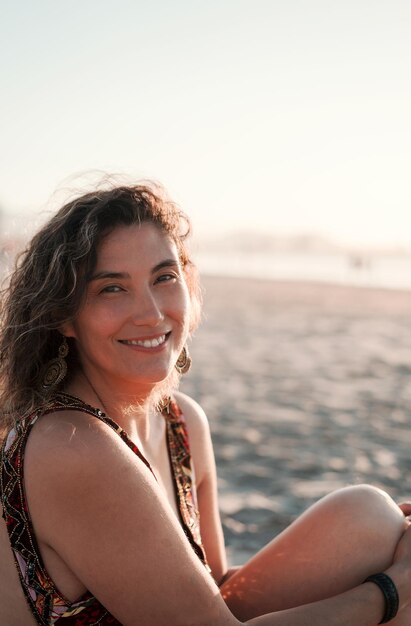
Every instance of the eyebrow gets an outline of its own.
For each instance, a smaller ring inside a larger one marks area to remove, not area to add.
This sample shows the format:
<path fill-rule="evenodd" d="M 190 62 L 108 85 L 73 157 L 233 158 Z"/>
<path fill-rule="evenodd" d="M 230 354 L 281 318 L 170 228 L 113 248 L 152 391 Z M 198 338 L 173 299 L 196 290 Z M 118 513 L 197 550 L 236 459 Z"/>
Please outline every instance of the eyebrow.
<path fill-rule="evenodd" d="M 104 270 L 94 274 L 88 278 L 88 282 L 104 279 L 130 279 L 131 277 L 128 272 L 120 272 L 104 271 Z M 164 268 L 180 266 L 180 261 L 175 258 L 171 258 L 160 262 L 151 269 L 151 274 L 154 274 L 160 270 Z"/>

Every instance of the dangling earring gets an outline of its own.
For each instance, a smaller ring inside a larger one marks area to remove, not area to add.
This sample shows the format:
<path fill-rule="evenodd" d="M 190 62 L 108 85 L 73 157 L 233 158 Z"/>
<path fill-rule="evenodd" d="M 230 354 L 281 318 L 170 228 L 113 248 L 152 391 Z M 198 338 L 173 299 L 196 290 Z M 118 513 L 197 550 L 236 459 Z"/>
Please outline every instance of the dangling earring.
<path fill-rule="evenodd" d="M 181 374 L 184 374 L 188 372 L 191 366 L 192 362 L 192 360 L 188 352 L 188 350 L 186 346 L 184 346 L 179 356 L 175 365 L 176 370 Z"/>
<path fill-rule="evenodd" d="M 67 364 L 65 360 L 68 354 L 69 350 L 65 335 L 58 351 L 58 357 L 52 359 L 47 363 L 42 381 L 42 388 L 48 391 L 62 382 L 67 372 Z"/>

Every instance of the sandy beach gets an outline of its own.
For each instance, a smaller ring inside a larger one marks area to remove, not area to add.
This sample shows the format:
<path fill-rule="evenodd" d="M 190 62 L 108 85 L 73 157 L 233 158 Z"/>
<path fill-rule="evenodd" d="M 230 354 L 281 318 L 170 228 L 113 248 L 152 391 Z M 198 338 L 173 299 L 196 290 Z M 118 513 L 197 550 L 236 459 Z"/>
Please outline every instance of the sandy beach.
<path fill-rule="evenodd" d="M 287 525 L 311 503 L 331 490 L 352 483 L 369 482 L 384 488 L 397 500 L 411 499 L 411 340 L 411 292 L 304 283 L 265 281 L 236 278 L 204 277 L 204 319 L 190 346 L 194 366 L 183 382 L 181 389 L 196 398 L 207 412 L 211 426 L 219 475 L 220 505 L 229 554 L 232 564 L 241 563 Z"/>

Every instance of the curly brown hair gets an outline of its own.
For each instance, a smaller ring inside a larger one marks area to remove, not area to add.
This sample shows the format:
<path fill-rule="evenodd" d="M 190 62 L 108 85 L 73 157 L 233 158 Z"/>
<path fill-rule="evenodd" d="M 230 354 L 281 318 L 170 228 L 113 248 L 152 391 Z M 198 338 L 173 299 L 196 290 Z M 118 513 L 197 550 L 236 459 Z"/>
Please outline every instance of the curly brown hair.
<path fill-rule="evenodd" d="M 191 331 L 198 325 L 200 310 L 200 289 L 196 269 L 190 258 L 186 243 L 190 230 L 190 220 L 166 195 L 162 187 L 152 182 L 130 186 L 124 185 L 93 191 L 66 203 L 41 229 L 32 239 L 26 250 L 21 253 L 7 287 L 2 293 L 0 332 L 0 428 L 8 427 L 17 417 L 25 417 L 48 398 L 41 384 L 42 373 L 50 359 L 56 357 L 61 340 L 60 328 L 75 317 L 83 300 L 88 279 L 96 264 L 98 247 L 103 237 L 118 226 L 147 222 L 157 225 L 175 242 L 191 296 L 192 308 Z M 67 371 L 73 371 L 78 363 L 75 347 L 71 341 Z"/>

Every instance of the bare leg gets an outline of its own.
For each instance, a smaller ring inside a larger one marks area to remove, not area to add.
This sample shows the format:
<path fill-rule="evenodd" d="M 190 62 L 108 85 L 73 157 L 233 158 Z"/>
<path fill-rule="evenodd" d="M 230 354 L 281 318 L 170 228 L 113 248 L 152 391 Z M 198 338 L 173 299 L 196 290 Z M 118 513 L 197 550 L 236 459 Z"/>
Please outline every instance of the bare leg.
<path fill-rule="evenodd" d="M 359 584 L 370 574 L 384 571 L 391 563 L 396 546 L 407 525 L 403 514 L 389 496 L 379 489 L 366 485 L 360 485 L 339 490 L 320 500 L 241 568 L 221 586 L 221 592 L 231 611 L 242 621 L 264 614 L 308 603 L 341 593 Z M 401 626 L 406 622 L 396 621 L 392 623 Z"/>

